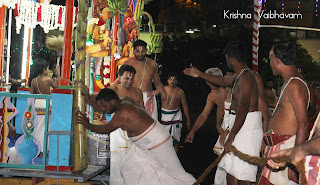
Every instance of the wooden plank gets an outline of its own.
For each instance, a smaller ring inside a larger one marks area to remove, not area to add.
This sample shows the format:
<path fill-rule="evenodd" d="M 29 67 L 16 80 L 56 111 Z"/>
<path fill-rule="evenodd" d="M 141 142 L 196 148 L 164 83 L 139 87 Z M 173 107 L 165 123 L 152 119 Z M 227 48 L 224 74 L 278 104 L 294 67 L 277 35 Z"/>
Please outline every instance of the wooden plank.
<path fill-rule="evenodd" d="M 88 182 L 82 183 L 78 183 L 76 180 L 72 179 L 58 179 L 58 184 L 61 185 L 91 185 L 93 184 Z M 37 184 L 38 185 L 56 185 L 57 183 L 57 179 L 55 178 L 45 178 L 45 181 L 42 182 Z"/>
<path fill-rule="evenodd" d="M 1 184 L 16 185 L 35 185 L 33 184 L 40 185 L 56 185 L 57 183 L 57 179 L 55 178 L 49 178 L 41 179 L 44 181 L 40 181 L 42 180 L 38 178 L 37 179 L 25 178 L 6 178 L 0 177 L 0 180 Z M 58 179 L 58 181 L 59 185 L 93 185 L 93 183 L 88 182 L 80 183 L 73 179 Z"/>
<path fill-rule="evenodd" d="M 16 184 L 23 185 L 30 185 L 32 184 L 32 180 L 29 178 L 30 179 L 26 178 L 6 178 L 0 177 L 1 184 L 16 185 Z"/>
<path fill-rule="evenodd" d="M 95 166 L 89 165 L 87 169 L 82 173 L 81 174 L 69 173 L 58 172 L 46 171 L 30 169 L 22 169 L 4 168 L 0 168 L 0 176 L 9 177 L 40 177 L 51 178 L 55 179 L 56 178 L 77 180 L 77 182 L 84 182 L 94 177 L 102 172 L 103 172 L 109 167 L 105 166 Z"/>

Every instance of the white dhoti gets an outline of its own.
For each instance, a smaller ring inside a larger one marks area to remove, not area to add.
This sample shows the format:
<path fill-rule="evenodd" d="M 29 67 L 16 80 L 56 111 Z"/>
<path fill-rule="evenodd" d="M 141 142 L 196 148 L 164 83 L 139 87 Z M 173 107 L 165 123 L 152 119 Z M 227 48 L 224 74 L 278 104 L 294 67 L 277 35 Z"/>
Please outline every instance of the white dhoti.
<path fill-rule="evenodd" d="M 242 127 L 236 135 L 232 145 L 236 147 L 240 151 L 249 155 L 258 157 L 260 154 L 261 145 L 263 137 L 262 121 L 262 117 L 261 112 L 257 111 L 255 112 L 249 112 L 246 117 L 245 121 Z M 219 168 L 224 170 L 227 173 L 233 176 L 238 180 L 254 182 L 256 181 L 256 177 L 258 166 L 250 164 L 242 160 L 236 156 L 232 153 L 227 154 L 223 157 L 218 165 Z M 229 125 L 230 129 L 232 128 L 235 120 L 235 115 L 229 113 Z"/>
<path fill-rule="evenodd" d="M 172 145 L 172 141 L 171 137 L 166 129 L 158 122 L 154 122 L 145 132 L 138 136 L 132 137 L 129 139 L 134 142 L 121 166 L 121 173 L 124 180 L 125 184 L 130 185 L 134 184 L 145 185 L 189 185 L 193 184 L 196 180 L 193 176 L 185 171 L 182 166 Z"/>
<path fill-rule="evenodd" d="M 226 172 L 223 168 L 218 166 L 216 170 L 214 181 L 214 184 L 217 185 L 227 185 L 226 176 Z M 229 125 L 229 109 L 225 109 L 224 112 L 224 116 L 223 121 L 221 127 L 222 125 L 223 130 L 227 129 L 227 128 Z M 213 149 L 214 153 L 218 155 L 221 155 L 223 151 L 223 147 L 220 143 L 220 136 L 219 136 L 217 141 Z"/>
<path fill-rule="evenodd" d="M 121 178 L 120 168 L 122 163 L 130 148 L 132 144 L 127 135 L 127 132 L 123 130 L 119 127 L 118 129 L 110 133 L 110 148 L 111 152 L 110 163 L 110 185 L 124 185 L 124 182 L 122 176 Z"/>
<path fill-rule="evenodd" d="M 155 91 L 151 91 L 147 92 L 143 92 L 143 98 L 145 109 L 148 113 L 153 119 L 158 120 L 158 118 L 157 103 L 156 98 L 154 92 Z"/>
<path fill-rule="evenodd" d="M 181 123 L 182 121 L 182 113 L 180 109 L 169 110 L 167 109 L 162 108 L 161 111 L 161 124 L 166 128 L 167 128 L 174 141 L 173 140 L 174 145 L 178 145 L 180 141 L 182 125 Z"/>
<path fill-rule="evenodd" d="M 225 109 L 224 112 L 224 116 L 223 121 L 221 126 L 223 130 L 225 130 L 229 127 L 231 130 L 230 126 L 231 127 L 229 124 L 229 110 Z M 223 147 L 220 143 L 220 136 L 219 136 L 217 141 L 213 149 L 214 153 L 218 155 L 221 155 L 223 151 Z"/>
<path fill-rule="evenodd" d="M 44 141 L 45 123 L 45 117 L 46 103 L 46 99 L 35 99 L 35 107 L 37 114 L 38 122 L 36 130 L 34 135 L 39 141 L 41 145 L 40 148 L 40 152 L 43 152 Z M 47 116 L 49 116 L 47 129 L 48 128 L 49 130 L 50 126 L 50 119 L 51 119 L 50 115 Z M 50 101 L 50 108 L 51 106 L 51 99 Z M 49 139 L 47 143 L 48 145 L 49 141 Z M 51 114 L 50 112 L 49 110 L 49 114 L 50 114 Z"/>

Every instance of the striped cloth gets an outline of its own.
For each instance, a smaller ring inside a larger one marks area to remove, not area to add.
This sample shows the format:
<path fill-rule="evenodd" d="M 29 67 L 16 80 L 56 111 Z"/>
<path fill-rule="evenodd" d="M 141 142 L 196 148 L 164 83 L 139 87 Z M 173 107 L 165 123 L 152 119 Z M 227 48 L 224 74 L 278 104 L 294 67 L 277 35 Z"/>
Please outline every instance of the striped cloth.
<path fill-rule="evenodd" d="M 157 104 L 155 96 L 154 91 L 149 91 L 147 92 L 143 92 L 143 98 L 145 109 L 147 112 L 153 119 L 158 120 L 158 117 Z"/>
<path fill-rule="evenodd" d="M 306 175 L 308 183 L 308 185 L 319 185 L 320 183 L 320 156 L 306 156 L 305 161 L 305 167 Z"/>

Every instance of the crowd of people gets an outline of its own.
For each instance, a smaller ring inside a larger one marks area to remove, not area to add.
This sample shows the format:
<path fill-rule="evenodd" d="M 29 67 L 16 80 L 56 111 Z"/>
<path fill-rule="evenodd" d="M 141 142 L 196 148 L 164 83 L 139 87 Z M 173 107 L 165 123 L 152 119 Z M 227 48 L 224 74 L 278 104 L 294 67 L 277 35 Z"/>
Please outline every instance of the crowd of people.
<path fill-rule="evenodd" d="M 167 79 L 168 86 L 163 86 L 160 81 L 155 62 L 146 57 L 146 44 L 139 40 L 134 45 L 135 58 L 131 58 L 123 67 L 130 65 L 135 69 L 135 74 L 130 75 L 132 80 L 131 85 L 142 90 L 145 112 L 136 111 L 144 107 L 125 98 L 132 97 L 131 93 L 126 94 L 118 93 L 123 99 L 103 99 L 95 98 L 107 113 L 115 113 L 111 121 L 106 125 L 95 126 L 89 123 L 84 113 L 78 112 L 77 121 L 90 130 L 102 133 L 108 133 L 120 128 L 127 133 L 126 141 L 131 141 L 130 146 L 122 155 L 122 159 L 117 164 L 118 178 L 122 180 L 121 184 L 129 182 L 138 182 L 144 184 L 155 183 L 159 182 L 163 184 L 192 184 L 195 180 L 191 175 L 185 172 L 178 161 L 176 154 L 171 151 L 173 147 L 177 150 L 181 135 L 182 107 L 189 132 L 184 142 L 192 142 L 195 136 L 195 132 L 204 124 L 213 108 L 217 105 L 217 127 L 219 138 L 214 148 L 215 153 L 219 155 L 223 152 L 228 153 L 221 160 L 217 168 L 214 184 L 251 184 L 257 181 L 258 184 L 299 184 L 299 178 L 295 168 L 281 163 L 275 163 L 270 159 L 260 175 L 257 179 L 258 166 L 250 164 L 234 155 L 230 150 L 231 145 L 235 146 L 241 152 L 257 157 L 262 156 L 266 157 L 270 156 L 291 155 L 293 165 L 307 155 L 318 155 L 311 147 L 316 147 L 318 129 L 310 141 L 306 141 L 309 131 L 309 120 L 312 122 L 317 114 L 315 107 L 315 96 L 318 92 L 311 89 L 295 65 L 296 56 L 294 44 L 288 43 L 280 43 L 273 46 L 269 53 L 270 65 L 275 76 L 281 75 L 284 82 L 279 95 L 275 92 L 273 79 L 268 79 L 265 86 L 259 74 L 248 68 L 245 58 L 245 48 L 241 42 L 232 42 L 226 46 L 224 52 L 230 72 L 224 76 L 219 68 L 210 68 L 204 73 L 193 66 L 184 70 L 186 75 L 206 80 L 211 90 L 207 98 L 206 105 L 192 127 L 185 95 L 182 89 L 176 86 L 179 78 L 176 74 L 170 74 Z M 161 94 L 161 119 L 162 127 L 158 122 L 155 95 Z M 168 146 L 170 142 L 170 152 L 165 149 L 160 153 L 155 154 L 147 150 Z M 132 119 L 132 112 L 146 120 L 138 123 Z M 165 137 L 159 133 L 158 127 L 167 128 Z M 155 170 L 155 174 L 165 174 L 160 178 L 149 172 L 150 166 Z M 175 161 L 164 161 L 159 155 L 171 158 Z M 176 173 L 169 171 L 175 169 L 172 164 L 179 168 Z M 148 139 L 142 144 L 136 141 L 141 139 Z M 116 83 L 122 83 L 121 74 Z M 152 90 L 152 81 L 155 85 L 156 91 Z M 154 122 L 148 121 L 152 115 Z M 135 163 L 140 160 L 147 163 Z M 184 182 L 181 177 L 189 179 Z M 154 181 L 143 181 L 147 179 L 153 179 Z M 171 181 L 174 175 L 176 182 Z M 147 159 L 140 159 L 143 155 Z M 115 164 L 111 163 L 111 170 Z M 130 170 L 133 165 L 135 170 Z M 112 85 L 110 89 L 116 89 Z M 156 133 L 152 137 L 150 133 Z M 97 102 L 91 101 L 98 106 Z"/>
<path fill-rule="evenodd" d="M 274 76 L 282 76 L 283 82 L 281 89 L 276 90 L 274 78 L 268 78 L 263 81 L 259 74 L 250 69 L 247 65 L 244 46 L 241 42 L 236 41 L 230 43 L 225 47 L 224 52 L 229 70 L 225 76 L 219 68 L 209 68 L 204 73 L 192 65 L 184 70 L 183 74 L 196 78 L 200 78 L 206 81 L 211 90 L 207 97 L 204 109 L 193 124 L 190 118 L 187 98 L 183 90 L 177 86 L 178 80 L 178 75 L 174 73 L 168 75 L 166 87 L 161 83 L 156 62 L 147 57 L 147 44 L 141 40 L 137 40 L 134 44 L 134 57 L 125 62 L 119 69 L 117 80 L 108 88 L 102 89 L 98 94 L 89 94 L 87 88 L 83 85 L 83 95 L 87 103 L 97 111 L 113 115 L 111 121 L 96 125 L 90 123 L 85 113 L 77 111 L 75 115 L 76 123 L 81 124 L 86 128 L 97 133 L 110 133 L 111 141 L 111 163 L 110 184 L 118 185 L 125 184 L 192 184 L 197 180 L 184 170 L 177 156 L 179 143 L 184 142 L 192 143 L 198 129 L 206 122 L 213 107 L 217 105 L 216 118 L 216 126 L 219 137 L 213 149 L 217 156 L 226 153 L 218 164 L 214 181 L 214 185 L 235 184 L 251 184 L 255 182 L 259 184 L 299 184 L 299 176 L 294 166 L 269 160 L 268 165 L 263 167 L 261 175 L 257 175 L 258 167 L 240 159 L 230 151 L 231 144 L 245 154 L 258 157 L 264 157 L 289 156 L 293 165 L 306 158 L 306 169 L 310 184 L 318 184 L 319 178 L 315 173 L 314 167 L 319 168 L 320 147 L 317 143 L 320 136 L 320 121 L 318 117 L 320 106 L 320 96 L 319 87 L 312 87 L 307 83 L 302 74 L 295 65 L 296 55 L 296 49 L 294 45 L 288 42 L 274 44 L 269 53 L 270 66 Z M 47 77 L 48 67 L 46 61 L 40 59 L 34 62 L 39 63 L 39 69 L 38 76 L 31 81 L 30 93 L 37 94 L 51 94 L 51 88 L 59 88 L 60 81 L 59 66 L 57 66 L 58 75 L 56 80 Z M 188 133 L 184 141 L 181 140 L 182 122 L 186 122 Z M 158 116 L 156 95 L 161 95 L 161 114 Z"/>

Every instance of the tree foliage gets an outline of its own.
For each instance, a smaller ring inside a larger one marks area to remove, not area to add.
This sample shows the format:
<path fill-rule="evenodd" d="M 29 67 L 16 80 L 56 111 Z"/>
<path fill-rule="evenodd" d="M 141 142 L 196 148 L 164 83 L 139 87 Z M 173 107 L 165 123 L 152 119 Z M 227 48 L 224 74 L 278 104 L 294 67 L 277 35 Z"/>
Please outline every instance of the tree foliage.
<path fill-rule="evenodd" d="M 178 73 L 180 85 L 184 90 L 187 97 L 198 97 L 196 98 L 190 98 L 187 100 L 192 106 L 190 107 L 191 111 L 199 111 L 203 108 L 209 89 L 204 80 L 189 77 L 183 74 L 183 70 L 191 64 L 203 71 L 211 67 L 218 67 L 224 72 L 227 66 L 223 52 L 224 47 L 231 41 L 240 40 L 245 43 L 247 54 L 247 62 L 250 67 L 252 64 L 252 27 L 239 23 L 240 24 L 225 25 L 215 28 L 210 28 L 197 34 L 183 34 L 173 33 L 163 39 L 164 44 L 162 53 L 157 56 L 158 62 L 161 66 L 160 70 L 162 82 L 166 84 L 166 78 L 169 73 L 173 72 Z M 259 72 L 263 79 L 266 80 L 271 77 L 277 79 L 281 79 L 273 76 L 268 59 L 270 50 L 274 43 L 282 41 L 289 41 L 297 45 L 297 55 L 296 66 L 303 67 L 306 73 L 305 77 L 308 82 L 318 81 L 320 78 L 318 71 L 320 70 L 320 65 L 312 61 L 312 57 L 308 53 L 306 49 L 299 45 L 296 38 L 291 37 L 289 33 L 281 29 L 261 29 L 260 32 L 259 57 Z M 203 99 L 203 101 L 199 101 L 199 99 Z"/>

